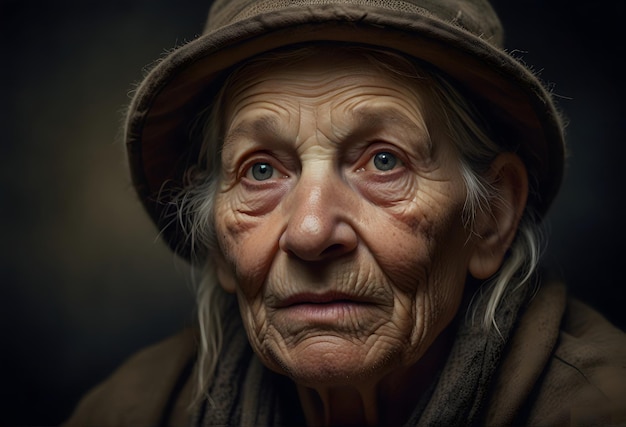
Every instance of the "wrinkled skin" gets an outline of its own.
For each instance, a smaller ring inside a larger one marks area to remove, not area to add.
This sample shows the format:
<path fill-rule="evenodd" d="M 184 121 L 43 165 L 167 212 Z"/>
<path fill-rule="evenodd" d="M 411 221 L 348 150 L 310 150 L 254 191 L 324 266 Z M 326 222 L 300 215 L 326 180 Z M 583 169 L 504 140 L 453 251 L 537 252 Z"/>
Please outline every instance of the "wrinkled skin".
<path fill-rule="evenodd" d="M 255 351 L 266 366 L 293 379 L 300 387 L 306 413 L 308 390 L 315 390 L 319 408 L 326 413 L 316 421 L 329 423 L 343 418 L 332 397 L 343 393 L 342 403 L 353 402 L 352 395 L 360 396 L 356 407 L 367 413 L 357 422 L 380 423 L 375 407 L 381 390 L 407 390 L 402 381 L 419 381 L 413 368 L 452 319 L 459 308 L 472 257 L 476 256 L 474 236 L 465 229 L 460 216 L 466 196 L 457 155 L 436 124 L 426 118 L 430 100 L 421 87 L 384 74 L 357 57 L 328 61 L 321 57 L 301 63 L 248 74 L 230 91 L 225 112 L 225 139 L 222 155 L 222 171 L 216 202 L 215 219 L 220 250 L 217 275 L 224 289 L 237 294 L 246 331 Z"/>

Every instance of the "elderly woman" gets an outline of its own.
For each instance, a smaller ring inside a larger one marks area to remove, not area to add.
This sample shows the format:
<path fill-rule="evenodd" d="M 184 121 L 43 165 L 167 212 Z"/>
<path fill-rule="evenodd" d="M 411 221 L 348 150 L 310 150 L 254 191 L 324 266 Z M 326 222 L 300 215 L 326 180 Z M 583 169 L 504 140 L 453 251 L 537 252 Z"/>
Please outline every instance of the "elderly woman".
<path fill-rule="evenodd" d="M 575 425 L 615 423 L 626 420 L 625 336 L 583 304 L 566 299 L 564 287 L 538 278 L 539 223 L 559 188 L 563 167 L 563 127 L 549 94 L 531 73 L 502 50 L 500 22 L 485 0 L 410 1 L 334 0 L 265 1 L 235 0 L 214 3 L 205 35 L 166 56 L 139 86 L 129 111 L 126 135 L 134 183 L 144 204 L 173 250 L 201 271 L 198 289 L 198 327 L 139 353 L 84 399 L 67 425 L 137 426 L 178 425 Z"/>

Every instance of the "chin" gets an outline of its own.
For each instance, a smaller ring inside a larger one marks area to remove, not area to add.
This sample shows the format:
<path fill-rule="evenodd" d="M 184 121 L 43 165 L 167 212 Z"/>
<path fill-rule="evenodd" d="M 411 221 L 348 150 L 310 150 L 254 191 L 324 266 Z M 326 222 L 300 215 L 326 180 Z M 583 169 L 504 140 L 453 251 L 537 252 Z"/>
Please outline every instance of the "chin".
<path fill-rule="evenodd" d="M 364 343 L 336 337 L 315 337 L 299 343 L 297 347 L 284 351 L 270 351 L 270 366 L 279 373 L 287 376 L 300 385 L 313 388 L 347 386 L 354 386 L 360 384 L 375 383 L 399 364 L 398 352 L 390 350 L 373 350 Z"/>

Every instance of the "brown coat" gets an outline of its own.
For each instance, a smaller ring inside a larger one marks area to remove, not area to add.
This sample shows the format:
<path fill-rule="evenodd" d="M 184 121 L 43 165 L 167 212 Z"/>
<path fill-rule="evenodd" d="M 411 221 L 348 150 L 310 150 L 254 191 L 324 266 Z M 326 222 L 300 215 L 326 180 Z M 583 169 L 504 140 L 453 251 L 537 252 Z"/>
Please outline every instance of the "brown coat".
<path fill-rule="evenodd" d="M 626 425 L 626 334 L 614 327 L 595 311 L 576 300 L 568 299 L 562 285 L 546 285 L 533 299 L 522 315 L 487 396 L 484 424 L 489 426 Z M 171 426 L 188 426 L 190 421 L 188 408 L 193 387 L 193 375 L 180 375 L 187 369 L 195 351 L 195 339 L 192 331 L 186 331 L 135 354 L 107 380 L 95 388 L 82 400 L 64 427 L 84 426 L 137 427 L 166 425 Z"/>

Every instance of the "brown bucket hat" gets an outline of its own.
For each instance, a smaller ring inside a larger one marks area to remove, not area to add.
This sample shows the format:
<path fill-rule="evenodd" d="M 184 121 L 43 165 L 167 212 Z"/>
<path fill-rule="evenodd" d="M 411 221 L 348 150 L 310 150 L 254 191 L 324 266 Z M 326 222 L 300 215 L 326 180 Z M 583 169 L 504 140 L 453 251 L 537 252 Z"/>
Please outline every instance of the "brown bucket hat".
<path fill-rule="evenodd" d="M 528 167 L 531 186 L 529 202 L 541 216 L 545 214 L 561 183 L 564 160 L 563 126 L 550 94 L 529 69 L 503 50 L 502 26 L 488 0 L 215 0 L 203 35 L 168 54 L 149 73 L 137 89 L 128 111 L 125 134 L 133 182 L 145 207 L 170 247 L 184 257 L 189 257 L 189 244 L 172 220 L 171 193 L 183 186 L 182 180 L 187 160 L 193 155 L 189 134 L 191 123 L 200 111 L 212 103 L 221 76 L 233 66 L 259 53 L 297 43 L 334 41 L 363 44 L 396 50 L 431 64 L 448 76 L 486 115 L 498 134 L 498 141 L 521 156 Z"/>

